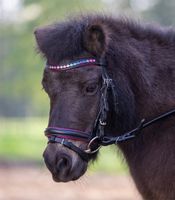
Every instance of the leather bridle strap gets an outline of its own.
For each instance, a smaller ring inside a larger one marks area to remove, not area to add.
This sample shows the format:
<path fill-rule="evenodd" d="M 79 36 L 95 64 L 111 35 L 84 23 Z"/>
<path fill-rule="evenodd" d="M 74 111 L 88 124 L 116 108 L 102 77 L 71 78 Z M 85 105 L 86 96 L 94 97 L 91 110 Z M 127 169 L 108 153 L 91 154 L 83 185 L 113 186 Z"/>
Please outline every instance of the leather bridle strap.
<path fill-rule="evenodd" d="M 70 149 L 75 152 L 84 160 L 88 162 L 89 160 L 89 154 L 87 153 L 83 150 L 75 145 L 71 142 L 70 142 L 63 138 L 60 138 L 52 135 L 48 137 L 49 141 L 49 143 L 59 143 Z"/>
<path fill-rule="evenodd" d="M 149 126 L 150 126 L 155 123 L 170 117 L 174 115 L 175 115 L 175 109 L 171 110 L 160 115 L 159 116 L 152 119 L 146 122 L 145 123 L 145 119 L 142 119 L 140 123 L 137 127 L 130 131 L 118 136 L 114 137 L 112 137 L 104 136 L 102 140 L 101 139 L 101 144 L 102 146 L 106 146 L 114 144 L 118 144 L 118 143 L 126 141 L 134 138 L 139 134 L 140 134 L 141 130 Z"/>
<path fill-rule="evenodd" d="M 91 136 L 91 134 L 86 132 L 83 132 L 79 130 L 65 128 L 55 127 L 47 127 L 45 131 L 45 135 L 48 137 L 53 136 L 65 139 L 67 139 L 79 141 L 84 141 L 86 142 L 90 140 Z"/>
<path fill-rule="evenodd" d="M 92 138 L 98 136 L 99 139 L 101 139 L 104 137 L 105 131 L 105 127 L 107 124 L 107 120 L 109 109 L 109 93 L 111 93 L 112 100 L 114 107 L 115 111 L 117 112 L 116 104 L 118 103 L 118 100 L 116 95 L 114 91 L 115 86 L 113 81 L 109 76 L 106 70 L 106 67 L 107 65 L 105 61 L 102 61 L 103 64 L 101 64 L 102 68 L 102 81 L 101 94 L 100 101 L 99 112 L 95 121 L 94 126 L 92 133 Z"/>

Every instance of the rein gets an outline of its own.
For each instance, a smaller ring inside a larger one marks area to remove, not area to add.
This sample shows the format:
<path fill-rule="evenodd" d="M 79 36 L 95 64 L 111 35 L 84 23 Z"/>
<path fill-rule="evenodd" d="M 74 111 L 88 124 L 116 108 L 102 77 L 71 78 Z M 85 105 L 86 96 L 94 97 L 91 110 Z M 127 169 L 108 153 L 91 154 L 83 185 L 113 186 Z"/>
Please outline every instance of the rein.
<path fill-rule="evenodd" d="M 116 101 L 117 103 L 117 98 L 114 91 L 115 90 L 115 86 L 112 79 L 108 75 L 106 70 L 106 66 L 107 66 L 105 62 L 101 60 L 100 62 L 94 58 L 84 58 L 73 62 L 66 65 L 60 65 L 54 66 L 50 65 L 46 65 L 47 68 L 54 71 L 58 71 L 69 70 L 80 67 L 85 67 L 90 65 L 95 67 L 96 66 L 102 66 L 102 76 L 103 84 L 102 82 L 101 92 L 100 105 L 99 112 L 95 121 L 92 133 L 85 132 L 78 130 L 66 128 L 56 127 L 49 127 L 45 129 L 45 134 L 48 138 L 48 143 L 59 143 L 70 149 L 75 152 L 84 160 L 88 162 L 90 158 L 90 155 L 94 154 L 98 151 L 101 146 L 105 146 L 115 144 L 135 138 L 141 131 L 143 129 L 163 119 L 165 119 L 175 114 L 175 109 L 168 112 L 162 114 L 156 117 L 151 120 L 146 122 L 146 120 L 142 119 L 139 125 L 134 129 L 121 135 L 114 137 L 109 136 L 105 136 L 104 129 L 107 124 L 107 115 L 109 111 L 108 98 L 109 93 L 111 91 L 114 105 L 114 109 L 117 110 Z M 87 148 L 85 151 L 68 140 L 78 141 L 82 141 L 88 144 Z"/>

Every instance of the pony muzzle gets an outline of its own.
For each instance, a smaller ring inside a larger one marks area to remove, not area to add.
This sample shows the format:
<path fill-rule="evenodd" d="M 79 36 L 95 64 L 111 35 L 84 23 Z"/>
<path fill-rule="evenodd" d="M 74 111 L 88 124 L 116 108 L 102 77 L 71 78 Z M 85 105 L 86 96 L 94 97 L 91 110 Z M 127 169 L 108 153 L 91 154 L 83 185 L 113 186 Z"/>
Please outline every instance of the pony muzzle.
<path fill-rule="evenodd" d="M 100 140 L 98 136 L 96 136 L 92 138 L 92 134 L 85 132 L 73 129 L 64 128 L 56 127 L 48 127 L 47 129 L 46 127 L 45 134 L 47 138 L 48 136 L 48 143 L 58 143 L 68 148 L 76 153 L 84 160 L 88 162 L 90 158 L 90 155 L 94 154 L 100 149 L 101 145 L 99 145 Z M 87 143 L 87 149 L 84 150 L 77 146 L 68 140 L 79 141 L 81 141 Z"/>

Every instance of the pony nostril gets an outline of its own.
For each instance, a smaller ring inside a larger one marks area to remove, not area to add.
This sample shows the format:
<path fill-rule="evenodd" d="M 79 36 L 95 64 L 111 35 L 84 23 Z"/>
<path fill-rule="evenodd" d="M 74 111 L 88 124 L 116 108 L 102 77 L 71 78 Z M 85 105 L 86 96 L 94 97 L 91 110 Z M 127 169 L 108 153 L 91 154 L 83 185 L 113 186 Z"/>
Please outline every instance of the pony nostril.
<path fill-rule="evenodd" d="M 68 162 L 66 158 L 62 158 L 58 160 L 57 163 L 57 168 L 60 170 L 65 168 L 66 167 L 67 167 Z"/>
<path fill-rule="evenodd" d="M 58 160 L 57 158 L 56 169 L 57 173 L 66 174 L 68 173 L 71 168 L 71 159 L 66 156 L 61 156 L 61 158 L 60 156 Z"/>

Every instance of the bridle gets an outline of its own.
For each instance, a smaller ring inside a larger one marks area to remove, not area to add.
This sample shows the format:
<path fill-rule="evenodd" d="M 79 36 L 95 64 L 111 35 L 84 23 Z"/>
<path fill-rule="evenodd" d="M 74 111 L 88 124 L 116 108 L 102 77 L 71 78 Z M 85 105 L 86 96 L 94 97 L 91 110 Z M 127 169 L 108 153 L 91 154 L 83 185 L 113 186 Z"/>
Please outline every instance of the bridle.
<path fill-rule="evenodd" d="M 48 138 L 48 143 L 59 143 L 75 152 L 84 160 L 88 162 L 90 158 L 90 155 L 94 154 L 98 151 L 101 146 L 105 146 L 119 143 L 136 137 L 141 131 L 143 129 L 159 121 L 175 114 L 175 109 L 172 110 L 160 115 L 160 116 L 156 117 L 151 120 L 146 122 L 145 119 L 142 119 L 139 125 L 134 129 L 121 135 L 114 137 L 109 136 L 105 136 L 105 127 L 107 124 L 107 120 L 109 109 L 109 93 L 113 94 L 112 95 L 112 99 L 115 111 L 117 111 L 117 97 L 115 93 L 115 86 L 113 80 L 109 76 L 106 70 L 107 63 L 106 63 L 105 59 L 98 60 L 95 58 L 83 58 L 72 62 L 66 65 L 52 65 L 46 64 L 46 68 L 56 72 L 65 70 L 69 70 L 80 67 L 85 67 L 90 65 L 95 67 L 96 66 L 102 66 L 102 80 L 101 93 L 99 111 L 93 127 L 92 133 L 89 133 L 78 130 L 68 128 L 54 127 L 49 127 L 45 129 L 45 134 Z M 77 141 L 82 141 L 88 144 L 86 151 L 77 146 L 73 144 L 70 140 Z"/>

